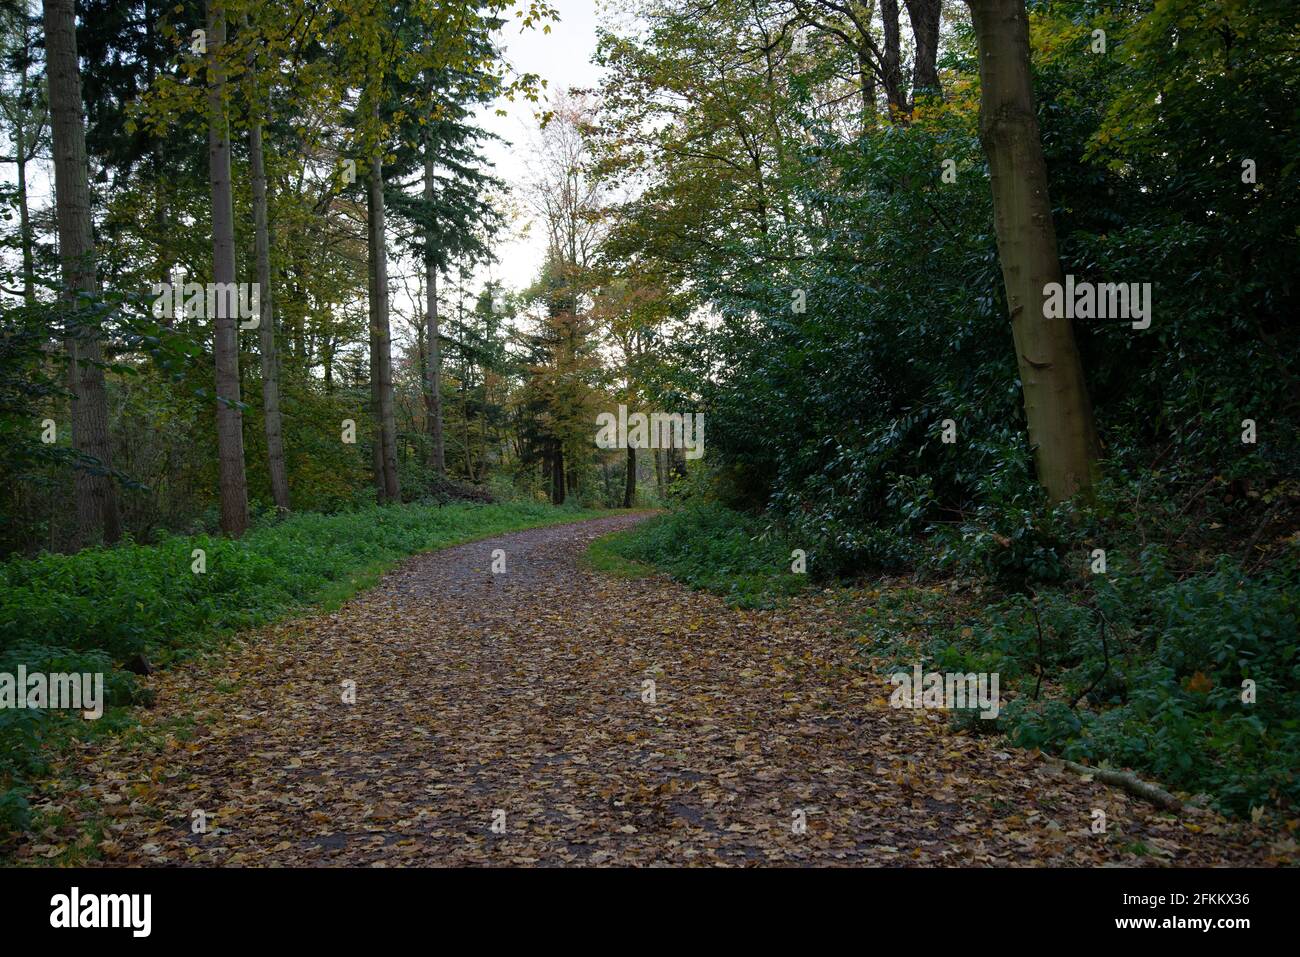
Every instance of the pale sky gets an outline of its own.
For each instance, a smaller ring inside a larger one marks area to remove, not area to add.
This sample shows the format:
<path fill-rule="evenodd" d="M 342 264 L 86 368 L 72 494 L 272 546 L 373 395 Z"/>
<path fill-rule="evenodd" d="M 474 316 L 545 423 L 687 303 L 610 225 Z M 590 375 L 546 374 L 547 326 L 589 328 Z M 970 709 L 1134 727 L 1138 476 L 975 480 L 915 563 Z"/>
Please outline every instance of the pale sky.
<path fill-rule="evenodd" d="M 516 24 L 507 25 L 501 34 L 507 60 L 518 73 L 537 73 L 547 81 L 546 97 L 573 87 L 591 87 L 597 84 L 601 71 L 590 62 L 596 46 L 596 25 L 612 26 L 615 15 L 603 0 L 551 0 L 562 18 L 544 35 L 539 28 L 520 32 Z M 542 106 L 521 100 L 513 103 L 503 99 L 481 113 L 483 127 L 508 141 L 489 144 L 486 152 L 498 176 L 511 185 L 517 193 L 514 203 L 525 217 L 516 224 L 516 232 L 530 216 L 523 194 L 528 174 L 527 159 L 530 142 L 536 131 L 535 114 Z M 499 245 L 499 262 L 484 273 L 484 278 L 497 278 L 514 290 L 529 284 L 535 278 L 544 256 L 544 231 L 534 224 L 528 237 Z M 507 110 L 507 117 L 495 115 L 495 108 Z"/>

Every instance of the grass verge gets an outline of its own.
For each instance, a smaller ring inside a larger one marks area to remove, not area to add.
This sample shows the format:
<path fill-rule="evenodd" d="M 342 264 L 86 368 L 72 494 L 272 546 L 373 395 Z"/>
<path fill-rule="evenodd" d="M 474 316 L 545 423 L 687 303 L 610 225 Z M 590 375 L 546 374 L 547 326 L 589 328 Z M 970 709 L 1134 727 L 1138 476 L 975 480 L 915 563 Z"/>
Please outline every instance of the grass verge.
<path fill-rule="evenodd" d="M 654 517 L 629 529 L 597 539 L 587 553 L 588 564 L 598 570 L 633 578 L 657 570 L 698 590 L 705 590 L 721 595 L 735 606 L 749 608 L 774 607 L 808 587 L 808 575 L 791 572 L 794 547 L 757 519 L 713 505 L 695 505 Z"/>

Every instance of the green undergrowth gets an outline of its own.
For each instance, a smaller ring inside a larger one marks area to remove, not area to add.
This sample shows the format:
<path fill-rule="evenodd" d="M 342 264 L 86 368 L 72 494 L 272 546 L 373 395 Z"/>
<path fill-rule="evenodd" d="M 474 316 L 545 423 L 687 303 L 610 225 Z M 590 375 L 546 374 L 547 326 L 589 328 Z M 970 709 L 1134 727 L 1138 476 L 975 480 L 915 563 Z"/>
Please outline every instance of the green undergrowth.
<path fill-rule="evenodd" d="M 719 594 L 737 607 L 754 608 L 775 607 L 808 587 L 808 575 L 791 572 L 793 546 L 757 519 L 716 505 L 693 505 L 654 517 L 636 526 L 598 539 L 588 552 L 588 561 L 596 569 L 622 575 L 638 575 L 656 569 L 691 587 Z"/>
<path fill-rule="evenodd" d="M 1268 567 L 1247 573 L 1238 560 L 1225 556 L 1197 574 L 1174 574 L 1161 547 L 1153 546 L 1130 557 L 1111 551 L 1107 571 L 1078 588 L 1050 587 L 987 601 L 960 600 L 943 589 L 917 587 L 889 590 L 855 623 L 864 651 L 887 662 L 886 670 L 907 670 L 920 659 L 926 671 L 998 674 L 1003 707 L 993 730 L 1005 731 L 1011 744 L 1048 751 L 1076 761 L 1133 769 L 1174 790 L 1205 797 L 1222 811 L 1239 816 L 1267 813 L 1293 820 L 1300 795 L 1300 551 L 1293 546 Z"/>

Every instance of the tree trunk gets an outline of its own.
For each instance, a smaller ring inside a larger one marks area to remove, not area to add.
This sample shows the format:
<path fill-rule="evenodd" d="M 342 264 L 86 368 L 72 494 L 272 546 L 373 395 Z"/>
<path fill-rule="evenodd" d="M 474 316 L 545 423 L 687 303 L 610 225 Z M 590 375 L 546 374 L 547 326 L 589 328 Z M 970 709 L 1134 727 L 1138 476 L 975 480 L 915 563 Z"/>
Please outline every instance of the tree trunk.
<path fill-rule="evenodd" d="M 335 350 L 331 337 L 325 335 L 322 339 L 321 352 L 323 371 L 323 381 L 325 394 L 332 394 L 334 390 L 334 375 L 333 370 Z"/>
<path fill-rule="evenodd" d="M 1038 478 L 1053 503 L 1090 488 L 1097 468 L 1098 440 L 1070 319 L 1043 317 L 1045 285 L 1062 281 L 1048 191 L 1047 175 L 1032 93 L 1025 0 L 968 0 L 979 47 L 981 88 L 980 138 L 989 161 L 998 247 L 1022 386 L 1030 441 L 1034 447 Z"/>
<path fill-rule="evenodd" d="M 373 435 L 372 452 L 373 472 L 376 489 L 376 499 L 379 504 L 384 504 L 387 500 L 382 434 L 378 410 L 380 405 L 378 381 L 373 371 L 373 357 L 377 351 L 373 332 L 371 338 L 371 351 L 372 361 L 371 382 Z"/>
<path fill-rule="evenodd" d="M 425 238 L 426 309 L 428 353 L 425 377 L 426 428 L 431 440 L 429 465 L 440 475 L 446 474 L 441 395 L 441 357 L 439 321 L 437 299 L 437 265 L 434 250 L 435 238 L 433 228 L 428 228 Z M 430 204 L 434 197 L 434 166 L 430 138 L 426 132 L 424 167 L 423 198 Z"/>
<path fill-rule="evenodd" d="M 20 241 L 22 261 L 23 289 L 24 302 L 28 305 L 32 305 L 36 302 L 32 231 L 29 207 L 26 169 L 28 161 L 24 119 L 20 110 L 19 119 L 14 128 L 15 161 L 17 168 L 16 182 L 20 224 Z M 24 72 L 24 89 L 26 84 L 26 76 Z"/>
<path fill-rule="evenodd" d="M 237 538 L 247 530 L 248 507 L 242 431 L 241 392 L 239 372 L 238 313 L 225 296 L 217 296 L 216 317 L 209 317 L 214 323 L 219 471 L 222 532 Z M 234 226 L 229 127 L 224 101 L 227 68 L 222 59 L 226 42 L 226 16 L 221 0 L 209 0 L 207 8 L 208 97 L 210 181 L 212 209 L 213 283 L 235 283 Z"/>
<path fill-rule="evenodd" d="M 262 119 L 259 111 L 253 107 L 250 118 L 249 145 L 255 237 L 256 268 L 260 294 L 259 331 L 264 423 L 272 495 L 277 509 L 285 513 L 291 508 L 283 445 L 279 392 L 279 372 L 275 338 L 269 239 L 267 185 L 264 160 Z M 258 93 L 253 89 L 249 100 L 256 102 Z"/>
<path fill-rule="evenodd" d="M 637 461 L 635 447 L 627 445 L 627 454 L 626 475 L 623 502 L 623 508 L 632 508 L 635 499 L 636 489 L 636 475 Z"/>
<path fill-rule="evenodd" d="M 897 0 L 881 0 L 880 9 L 883 31 L 884 46 L 882 63 L 883 83 L 887 100 L 891 113 L 895 111 L 905 113 L 909 108 L 904 91 L 901 58 L 901 42 L 899 20 L 899 8 Z"/>
<path fill-rule="evenodd" d="M 941 96 L 941 88 L 936 65 L 942 5 L 942 0 L 904 0 L 911 24 L 914 38 L 913 100 L 924 94 Z"/>
<path fill-rule="evenodd" d="M 480 420 L 480 434 L 481 448 L 477 480 L 480 482 L 485 481 L 487 476 L 489 442 L 488 403 L 488 386 L 487 371 L 485 367 L 484 372 L 484 379 L 481 385 Z"/>
<path fill-rule="evenodd" d="M 28 144 L 26 122 L 28 117 L 25 111 L 32 82 L 29 71 L 31 65 L 32 35 L 26 20 L 27 8 L 25 3 L 22 8 L 23 17 L 20 27 L 22 34 L 22 59 L 21 76 L 18 94 L 14 135 L 15 154 L 14 159 L 17 169 L 17 194 L 20 222 L 20 242 L 22 261 L 24 302 L 28 305 L 35 304 L 34 234 L 31 221 L 27 183 L 27 163 L 35 157 L 40 138 L 40 124 L 35 128 L 34 142 Z"/>
<path fill-rule="evenodd" d="M 876 91 L 876 77 L 870 59 L 869 53 L 865 46 L 859 46 L 856 51 L 860 83 L 860 91 L 862 103 L 862 129 L 864 133 L 870 130 L 875 125 L 877 116 Z"/>
<path fill-rule="evenodd" d="M 462 364 L 461 387 L 462 434 L 464 450 L 464 461 L 465 481 L 473 481 L 472 446 L 469 419 L 469 384 L 470 369 L 468 353 L 464 353 L 464 360 Z M 467 340 L 466 332 L 463 321 L 460 323 L 460 333 L 462 342 Z"/>
<path fill-rule="evenodd" d="M 565 475 L 565 465 L 562 444 L 553 439 L 553 454 L 551 458 L 552 472 L 552 503 L 557 506 L 563 504 L 566 498 Z"/>
<path fill-rule="evenodd" d="M 168 213 L 167 186 L 167 168 L 163 157 L 162 140 L 154 138 L 150 146 L 150 160 L 154 211 L 154 222 L 155 234 L 153 250 L 157 281 L 164 284 L 173 282 L 172 265 L 168 258 L 173 252 L 167 239 L 171 234 Z M 158 16 L 151 0 L 145 0 L 143 15 L 146 47 L 153 49 Z M 144 78 L 146 88 L 152 87 L 158 72 L 154 63 L 151 59 Z M 159 323 L 165 328 L 172 329 L 175 316 L 163 316 Z"/>
<path fill-rule="evenodd" d="M 674 448 L 672 451 L 672 468 L 674 473 L 677 478 L 685 478 L 687 474 L 687 468 L 684 448 Z"/>
<path fill-rule="evenodd" d="M 391 337 L 389 320 L 385 214 L 381 154 L 378 147 L 372 159 L 368 183 L 369 237 L 371 276 L 371 294 L 370 301 L 372 394 L 375 400 L 376 432 L 379 445 L 377 486 L 382 478 L 380 501 L 399 502 L 401 498 L 397 470 L 397 458 L 391 356 Z M 378 107 L 376 99 L 375 113 L 377 117 Z"/>
<path fill-rule="evenodd" d="M 660 449 L 656 449 L 654 458 L 655 464 L 656 486 L 657 493 L 661 495 L 664 489 L 665 481 L 664 450 Z"/>
<path fill-rule="evenodd" d="M 386 500 L 386 481 L 383 448 L 379 374 L 378 370 L 380 349 L 374 316 L 378 297 L 373 247 L 373 241 L 368 223 L 368 290 L 369 372 L 371 399 L 370 411 L 373 429 L 372 457 L 374 482 L 376 489 L 376 501 L 382 505 Z M 370 202 L 369 187 L 367 187 L 367 201 Z M 373 218 L 373 212 L 368 217 Z"/>
<path fill-rule="evenodd" d="M 80 294 L 98 292 L 75 26 L 74 0 L 46 0 L 43 11 L 47 54 L 48 91 L 55 172 L 56 209 L 65 298 L 73 305 Z M 100 540 L 110 544 L 118 540 L 121 530 L 116 493 L 109 473 L 112 460 L 101 344 L 96 329 L 82 329 L 65 341 L 69 357 L 69 382 L 72 395 L 72 442 L 75 449 L 97 461 L 104 474 L 96 474 L 79 467 L 74 478 L 77 515 L 77 535 L 74 548 Z"/>

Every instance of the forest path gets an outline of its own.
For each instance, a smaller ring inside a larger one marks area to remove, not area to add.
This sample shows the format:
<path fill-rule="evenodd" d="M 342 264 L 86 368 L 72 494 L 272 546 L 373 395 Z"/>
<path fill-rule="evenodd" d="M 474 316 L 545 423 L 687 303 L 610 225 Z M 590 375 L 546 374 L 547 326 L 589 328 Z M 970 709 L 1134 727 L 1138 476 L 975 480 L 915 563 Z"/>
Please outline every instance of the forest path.
<path fill-rule="evenodd" d="M 339 610 L 253 632 L 205 662 L 179 666 L 150 679 L 159 700 L 144 716 L 143 733 L 85 746 L 65 771 L 91 785 L 47 799 L 70 812 L 67 840 L 91 803 L 106 812 L 104 863 L 253 865 L 684 864 L 1031 865 L 1262 863 L 1268 859 L 1263 834 L 1204 813 L 1181 821 L 1101 785 L 1059 772 L 995 739 L 954 734 L 942 713 L 890 709 L 888 682 L 865 670 L 834 602 L 818 594 L 778 611 L 742 611 L 658 577 L 628 580 L 595 573 L 578 562 L 590 540 L 645 517 L 631 514 L 516 533 L 412 558 Z M 1095 807 L 1107 814 L 1107 833 L 1090 833 Z M 494 548 L 505 552 L 506 574 L 491 574 Z M 206 814 L 207 834 L 193 834 L 194 811 Z M 346 681 L 356 682 L 356 704 L 341 701 Z M 642 700 L 645 680 L 655 681 L 654 704 Z"/>

